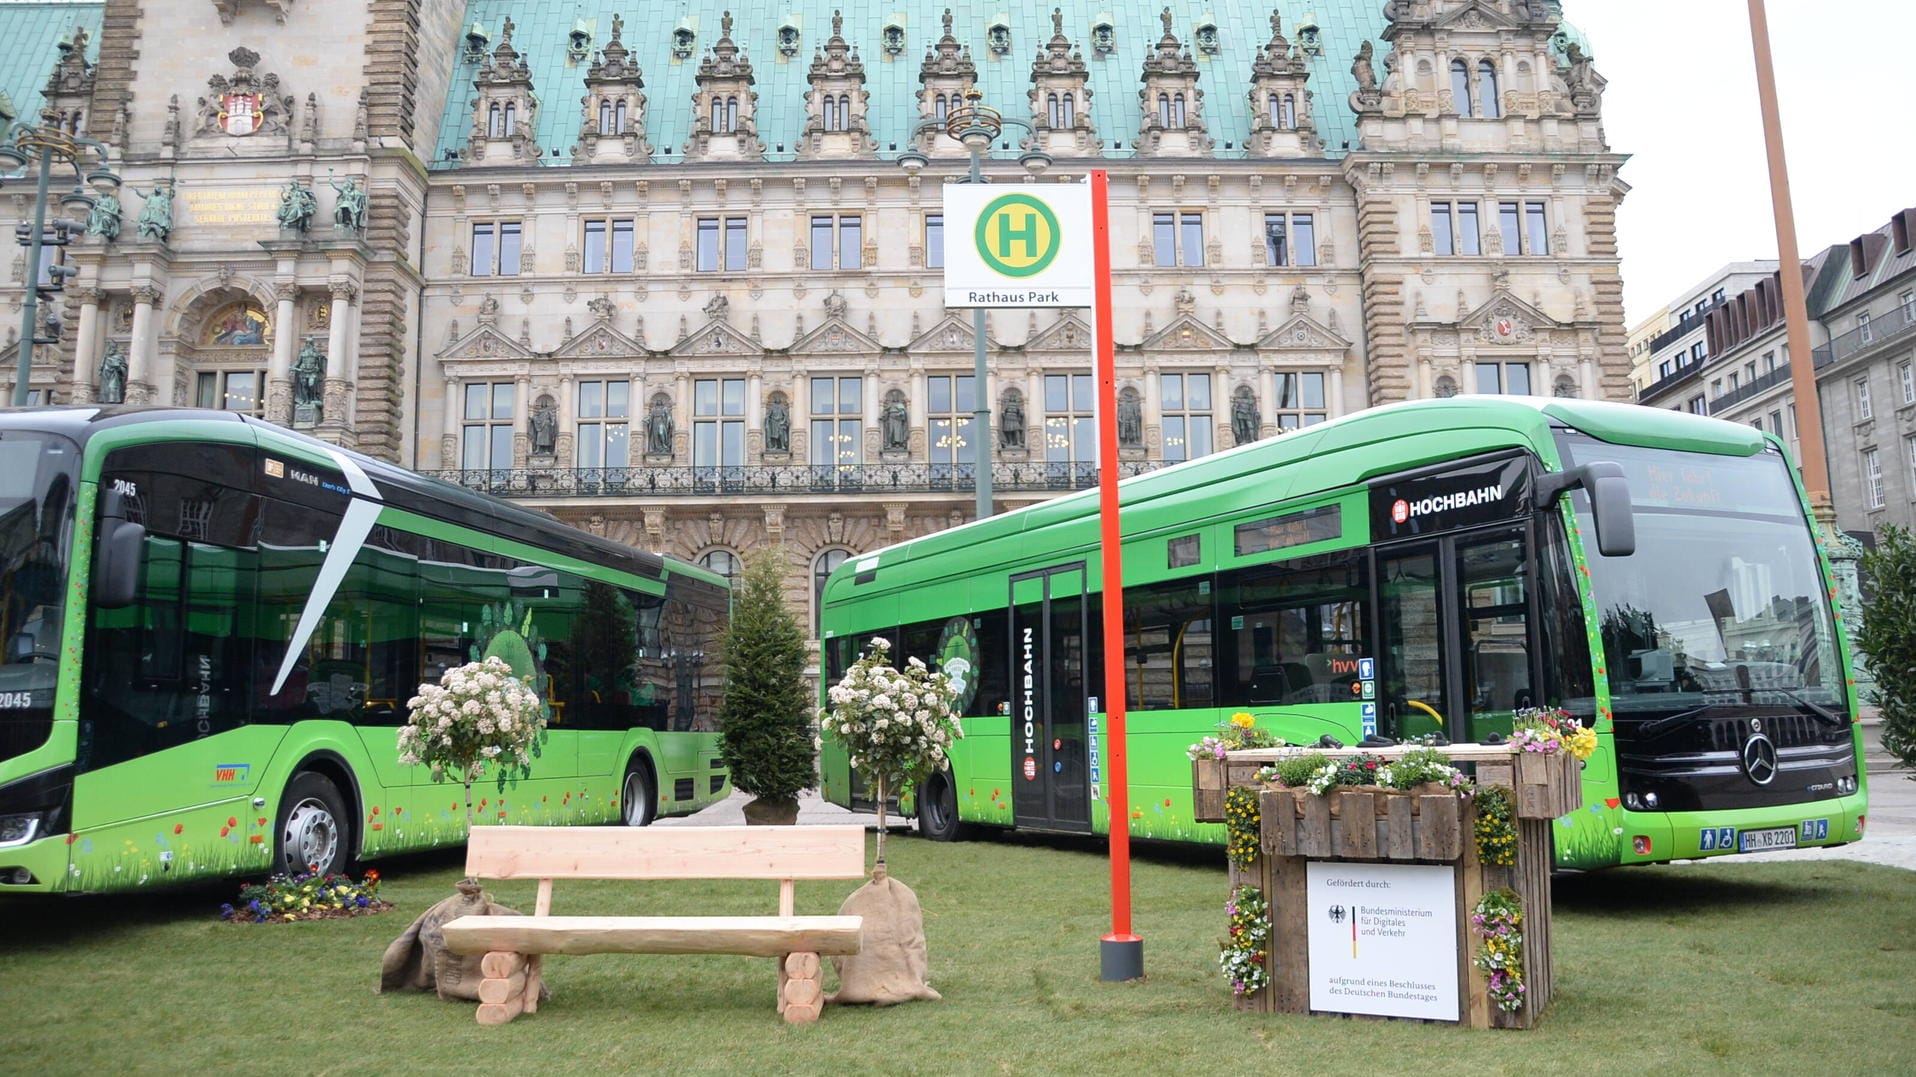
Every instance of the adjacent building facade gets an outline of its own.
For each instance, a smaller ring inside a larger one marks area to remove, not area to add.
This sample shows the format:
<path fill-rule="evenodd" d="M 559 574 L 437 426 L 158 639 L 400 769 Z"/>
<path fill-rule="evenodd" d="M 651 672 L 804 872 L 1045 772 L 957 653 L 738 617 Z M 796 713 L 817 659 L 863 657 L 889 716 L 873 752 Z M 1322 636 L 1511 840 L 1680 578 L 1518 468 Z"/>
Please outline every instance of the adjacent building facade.
<path fill-rule="evenodd" d="M 1095 482 L 1089 312 L 994 311 L 986 320 L 988 384 L 975 383 L 972 317 L 941 306 L 942 185 L 964 176 L 969 156 L 939 125 L 971 95 L 1030 127 L 1007 126 L 982 167 L 995 184 L 1079 182 L 1095 167 L 1111 173 L 1122 467 L 1148 469 L 1392 400 L 1479 391 L 1626 399 L 1631 395 L 1614 221 L 1625 187 L 1602 129 L 1603 78 L 1550 0 L 1402 0 L 1382 5 L 1074 3 L 1009 13 L 967 2 L 897 11 L 810 2 L 540 5 L 491 0 L 111 0 L 0 7 L 38 67 L 10 89 L 21 111 L 106 143 L 126 181 L 120 207 L 60 256 L 80 271 L 62 299 L 71 329 L 35 354 L 31 385 L 41 399 L 186 404 L 243 410 L 417 469 L 537 505 L 583 528 L 730 572 L 752 549 L 781 547 L 796 610 L 845 557 L 969 519 L 976 468 L 991 466 L 1001 509 Z M 9 186 L 0 213 L 23 221 L 32 199 Z M 19 302 L 28 270 L 17 260 L 0 294 Z M 896 157 L 915 148 L 932 163 L 908 174 Z"/>

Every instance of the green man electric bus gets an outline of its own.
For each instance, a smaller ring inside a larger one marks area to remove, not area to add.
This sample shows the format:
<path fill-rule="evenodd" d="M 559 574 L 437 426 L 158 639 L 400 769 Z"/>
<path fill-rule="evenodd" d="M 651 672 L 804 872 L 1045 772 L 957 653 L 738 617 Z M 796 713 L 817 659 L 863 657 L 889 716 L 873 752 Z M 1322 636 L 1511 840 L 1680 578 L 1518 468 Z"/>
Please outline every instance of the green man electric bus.
<path fill-rule="evenodd" d="M 1291 743 L 1440 734 L 1459 743 L 1508 732 L 1519 708 L 1560 706 L 1596 729 L 1599 746 L 1583 772 L 1585 807 L 1554 826 L 1557 865 L 1582 868 L 1855 841 L 1864 834 L 1866 799 L 1847 648 L 1817 532 L 1782 447 L 1748 427 L 1669 411 L 1574 400 L 1479 396 L 1384 406 L 1121 482 L 1130 829 L 1138 837 L 1221 843 L 1224 827 L 1193 821 L 1188 747 L 1240 711 Z M 849 559 L 824 588 L 826 676 L 836 680 L 875 635 L 963 681 L 963 733 L 948 770 L 919 788 L 914 806 L 925 834 L 947 840 L 971 824 L 1062 832 L 1108 832 L 1098 498 L 1092 490 Z M 823 757 L 826 795 L 843 804 L 861 796 L 841 751 Z"/>
<path fill-rule="evenodd" d="M 714 730 L 729 595 L 722 577 L 581 533 L 546 515 L 463 490 L 256 420 L 218 411 L 68 408 L 0 411 L 0 894 L 121 890 L 217 875 L 346 870 L 360 860 L 465 840 L 464 790 L 399 763 L 395 737 L 416 688 L 455 666 L 496 654 L 534 681 L 550 726 L 528 779 L 474 783 L 475 822 L 520 824 L 649 823 L 657 814 L 691 812 L 730 793 Z"/>

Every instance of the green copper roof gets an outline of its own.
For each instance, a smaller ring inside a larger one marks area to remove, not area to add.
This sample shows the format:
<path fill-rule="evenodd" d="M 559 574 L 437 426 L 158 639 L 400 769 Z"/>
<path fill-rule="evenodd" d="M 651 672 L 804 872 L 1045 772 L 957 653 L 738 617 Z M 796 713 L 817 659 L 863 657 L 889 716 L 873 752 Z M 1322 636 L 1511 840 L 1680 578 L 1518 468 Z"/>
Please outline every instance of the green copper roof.
<path fill-rule="evenodd" d="M 970 48 L 986 103 L 1013 117 L 1028 118 L 1032 60 L 1052 35 L 1051 8 L 1063 8 L 1063 30 L 1090 70 L 1091 116 L 1108 157 L 1128 157 L 1140 125 L 1140 79 L 1145 59 L 1162 33 L 1163 0 L 1061 0 L 1027 5 L 1003 0 L 880 0 L 872 5 L 836 0 L 469 0 L 463 26 L 481 25 L 495 48 L 505 16 L 514 20 L 513 44 L 528 64 L 540 106 L 536 134 L 548 164 L 566 164 L 578 132 L 586 62 L 568 59 L 569 36 L 576 27 L 591 33 L 593 54 L 609 40 L 612 14 L 624 16 L 623 41 L 643 72 L 648 137 L 657 162 L 679 161 L 690 128 L 698 60 L 719 37 L 722 12 L 734 15 L 732 38 L 752 61 L 758 96 L 758 131 L 770 160 L 789 160 L 804 125 L 807 79 L 814 50 L 829 39 L 833 10 L 844 12 L 844 37 L 859 50 L 871 99 L 871 129 L 883 158 L 904 147 L 918 119 L 919 68 L 928 47 L 942 36 L 942 10 L 948 5 L 954 13 L 953 36 Z M 1347 99 L 1355 85 L 1349 71 L 1362 39 L 1377 39 L 1385 25 L 1381 0 L 1170 0 L 1174 32 L 1198 61 L 1204 115 L 1219 158 L 1239 157 L 1250 126 L 1248 96 L 1253 58 L 1271 38 L 1269 15 L 1275 7 L 1294 52 L 1307 22 L 1317 26 L 1321 52 L 1309 56 L 1315 125 L 1329 156 L 1340 156 L 1357 135 Z M 461 147 L 469 130 L 476 63 L 463 58 L 463 32 L 434 167 L 457 167 L 446 154 Z M 688 60 L 671 58 L 671 30 L 681 24 L 697 28 L 696 54 Z M 1114 26 L 1115 50 L 1100 58 L 1092 50 L 1091 26 L 1105 16 Z M 987 45 L 987 26 L 1001 18 L 1010 24 L 1010 52 L 995 57 Z M 787 59 L 777 49 L 777 28 L 788 22 L 802 27 L 798 53 Z M 1218 27 L 1218 52 L 1206 56 L 1195 47 L 1195 27 L 1208 20 Z M 906 29 L 904 50 L 888 57 L 882 45 L 882 27 L 897 21 Z M 1018 131 L 1009 127 L 998 155 L 1016 157 Z M 1380 58 L 1387 50 L 1379 39 L 1373 47 Z"/>
<path fill-rule="evenodd" d="M 44 87 L 59 58 L 58 43 L 69 36 L 77 25 L 85 27 L 90 38 L 87 48 L 89 62 L 97 60 L 99 31 L 102 23 L 103 3 L 0 3 L 0 53 L 0 89 L 12 103 L 15 120 L 37 124 Z"/>

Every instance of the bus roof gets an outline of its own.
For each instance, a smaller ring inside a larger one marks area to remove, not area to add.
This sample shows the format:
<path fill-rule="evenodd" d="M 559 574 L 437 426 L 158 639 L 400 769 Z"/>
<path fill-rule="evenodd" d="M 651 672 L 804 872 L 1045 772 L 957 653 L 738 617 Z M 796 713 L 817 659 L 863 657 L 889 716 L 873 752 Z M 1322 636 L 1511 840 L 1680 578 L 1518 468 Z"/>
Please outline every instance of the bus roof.
<path fill-rule="evenodd" d="M 250 416 L 221 410 L 111 405 L 107 406 L 63 406 L 0 410 L 0 426 L 21 427 L 61 434 L 82 445 L 95 434 L 132 425 L 187 422 L 242 425 L 262 447 L 289 442 L 321 455 L 336 453 L 356 463 L 377 486 L 381 496 L 395 508 L 533 545 L 650 579 L 661 579 L 668 574 L 690 576 L 723 586 L 722 578 L 696 566 L 617 543 L 577 529 L 550 514 L 454 485 Z"/>
<path fill-rule="evenodd" d="M 1566 398 L 1468 394 L 1452 398 L 1398 402 L 1369 408 L 1278 437 L 1266 439 L 1119 481 L 1119 502 L 1127 511 L 1201 487 L 1277 472 L 1334 452 L 1446 431 L 1497 430 L 1510 433 L 1509 444 L 1529 446 L 1550 458 L 1551 430 L 1570 428 L 1606 442 L 1745 456 L 1761 451 L 1767 443 L 1761 433 L 1742 424 L 1644 406 Z M 827 596 L 877 561 L 889 566 L 1020 536 L 1028 532 L 1099 514 L 1100 492 L 1093 488 L 932 534 L 846 560 L 827 585 Z M 1414 464 L 1398 459 L 1365 474 L 1326 471 L 1315 480 L 1293 483 L 1275 501 L 1349 485 Z"/>

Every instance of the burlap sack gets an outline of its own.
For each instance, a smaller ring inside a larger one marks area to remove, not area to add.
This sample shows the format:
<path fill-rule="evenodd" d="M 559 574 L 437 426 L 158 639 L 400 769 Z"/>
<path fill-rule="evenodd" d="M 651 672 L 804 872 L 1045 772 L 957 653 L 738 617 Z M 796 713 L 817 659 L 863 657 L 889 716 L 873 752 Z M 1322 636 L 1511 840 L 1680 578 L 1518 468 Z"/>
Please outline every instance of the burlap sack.
<path fill-rule="evenodd" d="M 379 991 L 414 990 L 435 990 L 442 1000 L 477 1001 L 482 974 L 480 967 L 483 954 L 459 955 L 446 950 L 441 930 L 444 924 L 462 916 L 519 915 L 516 910 L 494 903 L 476 880 L 468 878 L 457 884 L 458 893 L 428 908 L 387 949 L 382 960 Z M 541 999 L 550 996 L 542 984 Z"/>
<path fill-rule="evenodd" d="M 838 914 L 862 916 L 862 944 L 860 954 L 831 958 L 840 980 L 840 990 L 827 1000 L 832 1003 L 864 1003 L 887 1005 L 919 999 L 938 1000 L 942 997 L 928 984 L 928 963 L 921 908 L 913 890 L 887 875 L 881 865 L 870 881 L 852 894 L 842 905 Z"/>

